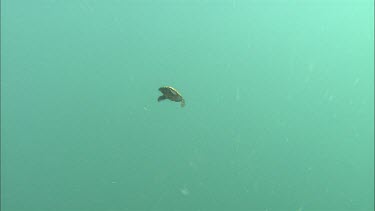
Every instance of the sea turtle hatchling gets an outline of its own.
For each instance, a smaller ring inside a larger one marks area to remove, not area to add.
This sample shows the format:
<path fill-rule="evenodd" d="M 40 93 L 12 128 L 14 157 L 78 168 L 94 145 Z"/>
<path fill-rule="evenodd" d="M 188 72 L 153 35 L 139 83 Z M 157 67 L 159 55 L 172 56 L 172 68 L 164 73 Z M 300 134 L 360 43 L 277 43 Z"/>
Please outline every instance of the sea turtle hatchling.
<path fill-rule="evenodd" d="M 162 101 L 163 100 L 168 99 L 172 101 L 179 102 L 181 102 L 181 107 L 184 107 L 185 105 L 185 101 L 179 92 L 174 88 L 170 86 L 164 86 L 159 88 L 159 91 L 162 92 L 163 95 L 158 98 L 158 102 Z"/>

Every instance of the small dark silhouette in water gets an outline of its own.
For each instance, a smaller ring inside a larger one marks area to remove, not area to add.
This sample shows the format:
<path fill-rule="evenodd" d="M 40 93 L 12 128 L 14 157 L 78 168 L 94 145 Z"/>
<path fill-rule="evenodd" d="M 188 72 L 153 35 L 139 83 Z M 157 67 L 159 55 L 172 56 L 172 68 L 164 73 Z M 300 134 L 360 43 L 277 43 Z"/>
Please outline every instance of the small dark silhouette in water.
<path fill-rule="evenodd" d="M 170 86 L 164 86 L 159 88 L 159 91 L 162 92 L 163 95 L 158 98 L 158 102 L 162 101 L 163 100 L 168 99 L 175 102 L 181 102 L 181 107 L 184 107 L 185 105 L 185 101 L 179 92 L 174 88 Z"/>

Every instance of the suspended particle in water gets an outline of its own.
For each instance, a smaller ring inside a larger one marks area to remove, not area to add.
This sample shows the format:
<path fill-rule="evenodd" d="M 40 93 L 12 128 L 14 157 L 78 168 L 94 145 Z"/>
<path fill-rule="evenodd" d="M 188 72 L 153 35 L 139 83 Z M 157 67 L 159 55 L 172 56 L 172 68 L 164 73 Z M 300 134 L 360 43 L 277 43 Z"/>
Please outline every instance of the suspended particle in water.
<path fill-rule="evenodd" d="M 180 193 L 185 196 L 189 195 L 190 193 L 189 189 L 185 186 L 181 188 L 180 189 Z"/>
<path fill-rule="evenodd" d="M 240 91 L 238 87 L 237 86 L 236 91 L 235 100 L 238 101 L 240 100 Z"/>

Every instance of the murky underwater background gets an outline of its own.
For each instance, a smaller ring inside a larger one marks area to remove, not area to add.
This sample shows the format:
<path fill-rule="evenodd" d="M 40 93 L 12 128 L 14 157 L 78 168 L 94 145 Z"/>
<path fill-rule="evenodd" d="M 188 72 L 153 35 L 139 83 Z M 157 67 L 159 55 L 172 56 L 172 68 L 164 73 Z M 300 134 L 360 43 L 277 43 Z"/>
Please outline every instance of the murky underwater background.
<path fill-rule="evenodd" d="M 304 1 L 262 0 L 110 0 L 106 1 L 88 0 L 65 1 L 49 0 L 1 0 L 1 210 L 6 211 L 102 211 L 232 210 L 302 211 L 315 210 L 358 210 L 369 211 L 374 209 L 374 26 L 373 0 L 308 0 Z M 184 108 L 171 101 L 157 102 L 159 86 L 169 85 L 178 89 L 187 101 Z"/>

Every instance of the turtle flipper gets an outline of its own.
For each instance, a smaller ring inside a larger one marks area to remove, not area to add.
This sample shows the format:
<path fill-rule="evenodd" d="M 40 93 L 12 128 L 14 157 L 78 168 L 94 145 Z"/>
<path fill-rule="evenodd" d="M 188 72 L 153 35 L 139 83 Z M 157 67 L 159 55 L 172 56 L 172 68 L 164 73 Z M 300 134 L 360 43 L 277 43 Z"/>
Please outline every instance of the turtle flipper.
<path fill-rule="evenodd" d="M 162 101 L 163 100 L 167 99 L 165 95 L 160 96 L 158 98 L 158 102 Z"/>
<path fill-rule="evenodd" d="M 181 101 L 181 107 L 184 107 L 185 105 L 185 100 L 183 98 Z"/>

